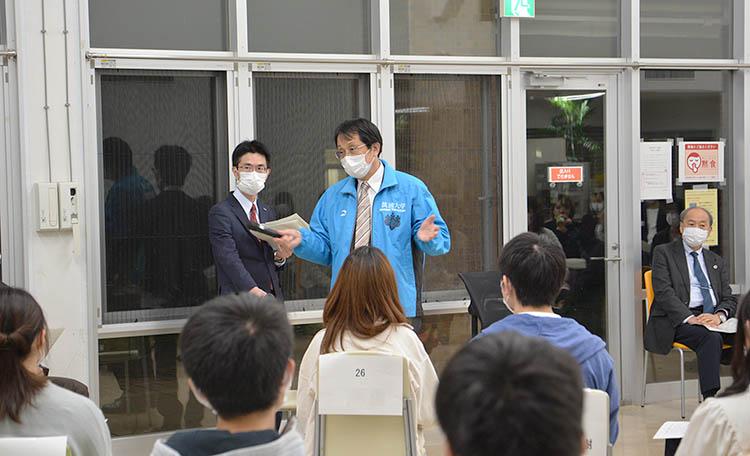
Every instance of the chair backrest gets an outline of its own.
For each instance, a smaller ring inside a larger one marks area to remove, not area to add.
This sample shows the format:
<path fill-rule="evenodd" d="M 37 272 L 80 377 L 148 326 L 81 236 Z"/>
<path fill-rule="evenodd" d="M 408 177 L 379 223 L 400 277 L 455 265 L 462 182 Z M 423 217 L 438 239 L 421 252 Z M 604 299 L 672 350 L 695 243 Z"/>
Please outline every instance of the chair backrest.
<path fill-rule="evenodd" d="M 24 455 L 45 456 L 64 456 L 68 453 L 66 436 L 54 436 L 50 437 L 6 437 L 0 438 L 0 454 L 5 455 Z"/>
<path fill-rule="evenodd" d="M 608 454 L 609 438 L 609 395 L 604 391 L 592 389 L 584 389 L 583 418 L 583 429 L 586 442 L 586 450 L 584 454 L 588 456 L 605 456 Z"/>
<path fill-rule="evenodd" d="M 655 295 L 654 293 L 653 284 L 652 271 L 650 270 L 644 273 L 644 282 L 646 290 L 646 295 L 647 299 L 646 306 L 646 320 L 648 320 Z"/>
<path fill-rule="evenodd" d="M 344 352 L 321 355 L 319 359 L 318 390 L 315 444 L 315 454 L 328 456 L 349 455 L 353 454 L 368 456 L 389 454 L 416 455 L 416 417 L 414 409 L 407 360 L 401 356 L 369 352 Z"/>
<path fill-rule="evenodd" d="M 458 274 L 464 284 L 471 299 L 471 303 L 469 309 L 469 313 L 478 318 L 481 324 L 482 328 L 486 328 L 496 321 L 497 321 L 511 314 L 502 302 L 500 285 L 501 275 L 499 271 L 487 271 L 483 272 L 466 272 Z"/>

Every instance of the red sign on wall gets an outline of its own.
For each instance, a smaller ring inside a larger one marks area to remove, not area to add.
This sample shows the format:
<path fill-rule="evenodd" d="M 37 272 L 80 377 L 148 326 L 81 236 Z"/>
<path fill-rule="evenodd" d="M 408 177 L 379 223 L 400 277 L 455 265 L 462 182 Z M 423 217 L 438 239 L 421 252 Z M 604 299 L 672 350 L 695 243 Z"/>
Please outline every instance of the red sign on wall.
<path fill-rule="evenodd" d="M 548 179 L 549 183 L 583 183 L 583 166 L 553 166 L 548 168 Z"/>

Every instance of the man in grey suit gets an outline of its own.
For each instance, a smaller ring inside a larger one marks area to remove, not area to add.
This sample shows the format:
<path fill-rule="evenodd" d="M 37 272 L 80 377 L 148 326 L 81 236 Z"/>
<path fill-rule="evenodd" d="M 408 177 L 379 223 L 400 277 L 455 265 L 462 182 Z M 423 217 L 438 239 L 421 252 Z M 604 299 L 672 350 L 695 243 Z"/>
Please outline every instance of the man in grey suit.
<path fill-rule="evenodd" d="M 667 244 L 661 245 L 654 250 L 653 265 L 653 284 L 655 296 L 645 333 L 645 348 L 652 353 L 668 354 L 674 342 L 683 343 L 697 354 L 700 387 L 704 398 L 714 396 L 720 387 L 719 372 L 723 343 L 730 340 L 727 334 L 710 331 L 707 327 L 715 327 L 736 314 L 736 298 L 731 294 L 729 269 L 725 260 L 703 247 L 712 229 L 713 217 L 706 209 L 699 207 L 689 207 L 680 214 L 680 229 L 681 237 Z"/>

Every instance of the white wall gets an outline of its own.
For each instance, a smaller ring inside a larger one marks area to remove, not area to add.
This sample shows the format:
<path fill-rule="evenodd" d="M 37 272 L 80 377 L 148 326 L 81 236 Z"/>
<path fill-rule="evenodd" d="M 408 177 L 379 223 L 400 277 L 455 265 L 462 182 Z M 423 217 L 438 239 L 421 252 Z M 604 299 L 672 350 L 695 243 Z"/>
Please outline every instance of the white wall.
<path fill-rule="evenodd" d="M 20 172 L 22 200 L 11 202 L 22 207 L 23 254 L 25 266 L 25 286 L 36 298 L 44 309 L 50 328 L 64 328 L 63 334 L 50 351 L 47 362 L 53 375 L 72 377 L 89 384 L 88 347 L 88 316 L 86 304 L 85 251 L 75 256 L 72 232 L 37 233 L 32 200 L 34 182 L 59 182 L 74 181 L 82 183 L 83 156 L 82 143 L 82 102 L 80 86 L 82 65 L 77 1 L 67 1 L 63 11 L 63 0 L 46 0 L 44 12 L 41 1 L 14 1 L 18 60 L 17 69 L 18 91 L 21 166 Z M 48 113 L 48 129 L 45 115 L 45 72 Z M 46 33 L 46 59 L 42 31 L 44 22 Z M 64 34 L 66 16 L 69 34 Z M 85 245 L 85 232 L 80 245 Z M 70 113 L 66 108 L 66 103 L 70 103 Z M 67 56 L 65 49 L 66 38 L 68 46 Z M 83 196 L 87 194 L 83 185 Z"/>

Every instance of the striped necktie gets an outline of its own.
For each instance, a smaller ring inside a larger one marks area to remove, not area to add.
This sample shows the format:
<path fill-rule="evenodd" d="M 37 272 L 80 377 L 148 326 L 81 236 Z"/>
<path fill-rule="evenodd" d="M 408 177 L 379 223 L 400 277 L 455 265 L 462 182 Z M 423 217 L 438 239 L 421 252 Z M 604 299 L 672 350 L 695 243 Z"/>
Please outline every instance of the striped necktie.
<path fill-rule="evenodd" d="M 371 232 L 371 205 L 368 193 L 369 188 L 370 188 L 367 182 L 361 182 L 358 191 L 358 197 L 357 214 L 355 236 L 354 249 L 362 246 L 366 246 L 370 244 Z"/>

